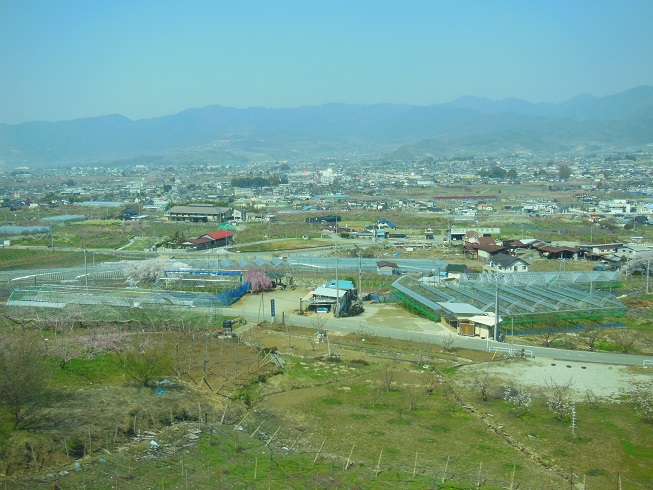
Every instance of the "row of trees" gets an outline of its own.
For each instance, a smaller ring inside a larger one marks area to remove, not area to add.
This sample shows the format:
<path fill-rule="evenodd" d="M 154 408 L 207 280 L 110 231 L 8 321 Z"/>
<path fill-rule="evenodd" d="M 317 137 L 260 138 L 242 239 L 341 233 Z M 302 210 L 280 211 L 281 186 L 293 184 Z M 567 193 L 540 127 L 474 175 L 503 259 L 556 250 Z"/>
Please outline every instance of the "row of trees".
<path fill-rule="evenodd" d="M 506 170 L 498 165 L 494 165 L 490 167 L 481 169 L 479 172 L 479 176 L 483 178 L 489 178 L 503 180 L 516 180 L 518 176 L 516 170 L 513 168 Z M 571 177 L 572 173 L 571 167 L 568 164 L 562 163 L 558 165 L 557 176 L 560 180 L 565 181 Z M 547 170 L 538 167 L 533 174 L 537 177 L 542 177 L 553 176 L 551 172 L 547 172 Z"/>
<path fill-rule="evenodd" d="M 497 165 L 490 166 L 492 167 L 481 169 L 479 172 L 479 176 L 483 178 L 488 178 L 504 180 L 517 180 L 517 173 L 515 169 L 506 170 L 501 167 Z"/>
<path fill-rule="evenodd" d="M 518 175 L 514 168 L 507 170 L 497 165 L 494 165 L 490 167 L 481 169 L 479 172 L 479 176 L 483 178 L 487 178 L 503 180 L 517 180 Z M 557 176 L 560 180 L 565 181 L 571 177 L 572 173 L 571 167 L 568 164 L 562 163 L 558 165 Z M 545 169 L 539 168 L 533 173 L 537 177 L 552 177 L 555 175 Z"/>
<path fill-rule="evenodd" d="M 540 400 L 546 407 L 557 421 L 561 423 L 569 420 L 574 416 L 576 403 L 584 403 L 590 409 L 594 410 L 599 409 L 603 399 L 590 387 L 586 385 L 583 396 L 574 389 L 573 379 L 561 380 L 549 377 L 541 388 L 527 387 L 521 384 L 513 385 L 506 385 L 492 377 L 489 367 L 475 371 L 472 376 L 471 388 L 477 392 L 480 401 L 488 402 L 490 398 L 503 399 L 510 407 L 511 412 L 515 417 L 520 417 L 528 413 L 536 400 Z M 636 413 L 646 422 L 653 422 L 653 383 L 635 383 L 623 392 L 626 399 L 632 403 Z"/>
<path fill-rule="evenodd" d="M 632 330 L 623 328 L 613 328 L 609 329 L 598 327 L 589 327 L 585 328 L 572 337 L 564 334 L 559 331 L 562 327 L 560 322 L 552 321 L 546 324 L 536 327 L 534 337 L 540 344 L 546 347 L 550 347 L 563 344 L 565 348 L 574 349 L 581 347 L 585 348 L 591 351 L 600 350 L 605 350 L 616 351 L 625 354 L 631 353 L 637 341 L 636 335 Z"/>
<path fill-rule="evenodd" d="M 247 188 L 270 187 L 277 186 L 281 184 L 288 184 L 288 177 L 285 175 L 274 174 L 266 177 L 262 176 L 242 177 L 233 177 L 231 181 L 231 186 L 239 188 Z"/>

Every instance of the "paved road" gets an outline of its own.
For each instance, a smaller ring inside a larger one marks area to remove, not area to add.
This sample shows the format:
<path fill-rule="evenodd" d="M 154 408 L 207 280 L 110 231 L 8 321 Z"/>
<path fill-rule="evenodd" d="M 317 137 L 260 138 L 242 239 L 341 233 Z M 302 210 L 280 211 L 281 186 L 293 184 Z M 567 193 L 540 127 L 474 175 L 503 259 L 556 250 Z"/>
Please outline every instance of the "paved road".
<path fill-rule="evenodd" d="M 503 343 L 468 337 L 457 336 L 454 343 L 454 347 L 485 351 L 498 349 L 502 352 L 507 352 L 506 349 L 524 350 L 532 353 L 532 357 L 545 358 L 554 360 L 623 365 L 630 365 L 641 366 L 645 360 L 653 362 L 653 356 L 629 355 L 609 353 L 557 349 L 516 343 Z M 444 337 L 452 334 L 434 328 L 434 332 L 418 332 L 392 328 L 375 325 L 366 320 L 357 319 L 357 317 L 345 318 L 335 318 L 330 315 L 322 328 L 334 332 L 351 333 L 372 330 L 376 336 L 392 338 L 402 340 L 423 342 L 439 344 L 443 342 Z M 238 333 L 244 332 L 249 328 L 260 321 L 270 321 L 269 310 L 266 317 L 255 311 L 249 311 L 236 308 L 223 308 L 224 315 L 244 316 L 248 323 L 244 329 L 239 329 Z M 303 316 L 291 314 L 285 314 L 285 320 L 287 324 L 310 328 L 316 328 L 314 316 Z"/>

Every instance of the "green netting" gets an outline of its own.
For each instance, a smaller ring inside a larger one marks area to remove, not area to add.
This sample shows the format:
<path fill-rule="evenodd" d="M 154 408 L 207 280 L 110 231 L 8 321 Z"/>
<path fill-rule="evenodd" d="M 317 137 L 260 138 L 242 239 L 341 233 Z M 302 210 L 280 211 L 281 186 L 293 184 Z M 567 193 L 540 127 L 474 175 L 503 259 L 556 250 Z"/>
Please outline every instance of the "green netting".
<path fill-rule="evenodd" d="M 441 318 L 440 314 L 439 314 L 432 309 L 423 304 L 407 295 L 395 288 L 391 288 L 394 295 L 411 308 L 415 310 L 424 316 L 436 322 L 440 322 Z"/>

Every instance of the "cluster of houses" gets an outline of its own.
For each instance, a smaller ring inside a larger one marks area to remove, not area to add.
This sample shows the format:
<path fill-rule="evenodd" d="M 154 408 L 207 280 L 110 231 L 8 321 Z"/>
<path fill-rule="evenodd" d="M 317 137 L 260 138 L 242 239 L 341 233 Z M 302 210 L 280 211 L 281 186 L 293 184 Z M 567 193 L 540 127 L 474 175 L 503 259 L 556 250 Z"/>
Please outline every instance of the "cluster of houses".
<path fill-rule="evenodd" d="M 615 269 L 623 262 L 651 254 L 653 250 L 650 246 L 644 245 L 641 237 L 631 237 L 630 243 L 576 244 L 553 244 L 538 239 L 502 240 L 495 239 L 490 233 L 499 233 L 499 228 L 482 228 L 466 229 L 463 234 L 460 228 L 447 230 L 452 243 L 461 243 L 466 256 L 472 259 L 484 262 L 483 272 L 529 272 L 529 263 L 518 256 L 524 252 L 530 251 L 537 253 L 540 258 L 555 260 L 585 260 L 601 262 L 609 268 Z"/>

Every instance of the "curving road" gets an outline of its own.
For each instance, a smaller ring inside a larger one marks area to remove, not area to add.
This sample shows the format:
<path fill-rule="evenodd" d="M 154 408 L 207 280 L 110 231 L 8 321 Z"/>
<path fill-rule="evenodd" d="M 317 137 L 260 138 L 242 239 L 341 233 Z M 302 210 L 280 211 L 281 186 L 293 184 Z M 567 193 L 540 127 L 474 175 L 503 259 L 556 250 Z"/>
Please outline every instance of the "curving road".
<path fill-rule="evenodd" d="M 513 349 L 518 351 L 523 348 L 527 353 L 531 353 L 533 357 L 540 357 L 555 360 L 608 364 L 642 366 L 645 361 L 650 361 L 653 365 L 653 356 L 647 356 L 557 349 L 516 343 L 503 343 L 471 337 L 457 336 L 454 343 L 454 347 L 483 351 L 499 349 L 500 353 L 507 353 L 507 349 Z M 376 336 L 412 341 L 440 344 L 446 336 L 452 335 L 449 331 L 434 323 L 434 332 L 418 332 L 375 325 L 366 320 L 357 319 L 357 317 L 345 318 L 335 318 L 329 314 L 328 320 L 322 328 L 329 331 L 347 333 L 355 333 L 372 329 Z M 224 315 L 243 316 L 249 323 L 244 327 L 237 330 L 240 335 L 260 321 L 272 321 L 268 311 L 266 316 L 262 315 L 257 311 L 246 310 L 235 308 L 223 308 Z M 292 325 L 310 328 L 316 328 L 314 321 L 312 316 L 303 316 L 292 314 L 285 314 L 285 323 Z"/>

